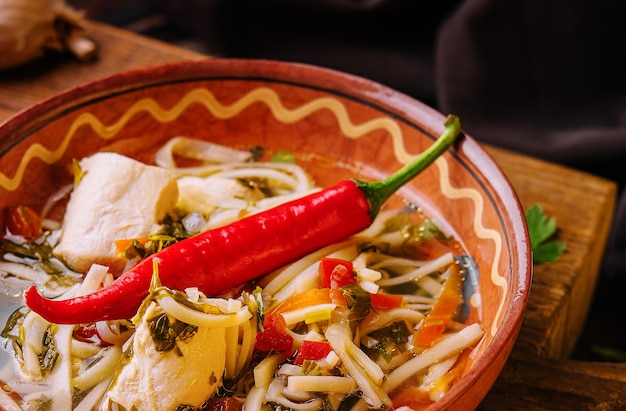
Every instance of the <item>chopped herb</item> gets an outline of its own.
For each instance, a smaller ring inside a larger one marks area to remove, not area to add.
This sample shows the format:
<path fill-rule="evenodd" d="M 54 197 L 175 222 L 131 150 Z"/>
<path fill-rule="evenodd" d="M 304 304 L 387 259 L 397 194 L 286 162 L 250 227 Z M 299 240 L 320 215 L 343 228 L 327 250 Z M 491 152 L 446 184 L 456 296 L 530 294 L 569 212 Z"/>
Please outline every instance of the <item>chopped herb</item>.
<path fill-rule="evenodd" d="M 316 361 L 312 360 L 304 360 L 302 364 L 302 374 L 306 376 L 319 376 L 323 375 L 323 371 L 321 367 Z"/>
<path fill-rule="evenodd" d="M 538 204 L 535 204 L 526 211 L 525 214 L 533 255 L 533 260 L 535 263 L 550 262 L 555 262 L 559 260 L 566 247 L 565 243 L 550 240 L 556 233 L 556 222 L 555 218 L 549 218 Z"/>
<path fill-rule="evenodd" d="M 445 234 L 440 228 L 434 220 L 429 219 L 420 225 L 418 229 L 419 235 L 421 239 L 432 239 L 434 238 L 442 240 L 448 240 L 451 238 Z"/>
<path fill-rule="evenodd" d="M 22 348 L 24 343 L 24 338 L 23 329 L 21 326 L 26 316 L 31 311 L 26 307 L 22 306 L 13 312 L 6 321 L 5 325 L 0 334 L 1 337 L 7 339 L 7 341 L 11 341 L 15 356 L 19 362 L 23 362 L 23 352 Z"/>
<path fill-rule="evenodd" d="M 183 239 L 190 237 L 192 235 L 186 231 L 181 221 L 176 221 L 171 215 L 167 215 L 161 223 L 163 227 L 161 231 L 155 234 L 149 236 L 150 241 L 147 246 L 148 254 L 152 254 L 161 250 L 166 247 Z"/>
<path fill-rule="evenodd" d="M 251 314 L 257 316 L 257 324 L 259 324 L 260 330 L 263 331 L 263 324 L 265 317 L 265 309 L 263 300 L 262 295 L 262 289 L 257 286 L 251 293 L 243 292 L 242 296 L 246 305 L 251 312 Z"/>
<path fill-rule="evenodd" d="M 48 232 L 45 238 L 41 243 L 32 242 L 18 243 L 7 240 L 0 241 L 0 248 L 6 252 L 24 260 L 22 261 L 25 265 L 32 266 L 36 263 L 39 263 L 40 268 L 48 274 L 51 275 L 55 275 L 62 274 L 64 271 L 63 267 L 59 267 L 58 263 L 54 262 L 53 248 L 47 241 Z"/>
<path fill-rule="evenodd" d="M 322 401 L 322 403 L 320 407 L 320 411 L 331 411 L 335 410 L 328 396 L 321 393 L 319 393 L 318 396 Z"/>
<path fill-rule="evenodd" d="M 388 219 L 385 223 L 385 232 L 397 232 L 399 231 L 403 233 L 407 233 L 407 230 L 410 231 L 414 229 L 414 225 L 409 214 L 399 214 L 395 216 Z"/>
<path fill-rule="evenodd" d="M 123 251 L 124 257 L 128 260 L 138 257 L 141 259 L 145 258 L 148 254 L 148 250 L 142 243 L 135 239 L 133 239 L 129 245 Z"/>
<path fill-rule="evenodd" d="M 163 313 L 147 320 L 150 332 L 157 351 L 162 352 L 170 351 L 176 349 L 178 341 L 183 342 L 193 337 L 197 331 L 198 327 L 176 320 L 171 323 L 166 313 Z M 182 355 L 178 349 L 177 350 L 178 355 Z"/>
<path fill-rule="evenodd" d="M 209 384 L 212 385 L 216 384 L 218 381 L 218 380 L 214 372 L 212 372 L 209 379 Z"/>
<path fill-rule="evenodd" d="M 37 249 L 32 247 L 32 243 L 22 243 L 18 244 L 8 240 L 1 240 L 0 243 L 1 248 L 7 253 L 13 254 L 19 257 L 24 258 L 29 258 L 37 260 L 41 257 L 37 254 Z"/>
<path fill-rule="evenodd" d="M 78 186 L 83 177 L 85 176 L 86 172 L 82 170 L 81 166 L 79 161 L 75 159 L 74 158 L 72 162 L 74 174 L 74 186 Z"/>
<path fill-rule="evenodd" d="M 361 398 L 361 396 L 357 394 L 352 394 L 343 398 L 337 410 L 338 411 L 348 411 L 352 410 L 354 406 L 358 403 Z"/>
<path fill-rule="evenodd" d="M 195 303 L 189 300 L 187 295 L 177 290 L 170 290 L 165 288 L 161 288 L 155 297 L 164 296 L 170 296 L 178 303 L 184 306 L 193 310 L 207 314 L 220 314 L 229 315 L 222 312 L 219 307 L 209 304 L 199 303 Z"/>
<path fill-rule="evenodd" d="M 270 160 L 271 162 L 290 163 L 294 164 L 296 161 L 295 157 L 291 152 L 285 151 L 279 151 L 272 155 L 272 156 Z"/>
<path fill-rule="evenodd" d="M 253 199 L 259 200 L 265 198 L 277 196 L 278 194 L 277 190 L 275 190 L 275 186 L 280 185 L 275 182 L 272 182 L 266 178 L 254 177 L 248 177 L 244 178 L 242 177 L 235 180 L 241 185 L 247 189 L 251 190 L 249 195 L 250 199 L 255 200 Z"/>
<path fill-rule="evenodd" d="M 135 238 L 122 252 L 127 261 L 137 257 L 143 259 L 183 239 L 190 237 L 191 233 L 187 232 L 183 226 L 182 222 L 174 220 L 171 215 L 167 215 L 161 223 L 163 228 L 158 232 L 148 236 L 148 241 L 145 245 Z"/>
<path fill-rule="evenodd" d="M 258 161 L 264 156 L 265 152 L 264 148 L 260 146 L 256 145 L 256 146 L 251 147 L 249 151 L 250 151 L 252 157 L 250 161 L 254 162 Z"/>
<path fill-rule="evenodd" d="M 356 329 L 362 320 L 368 315 L 371 308 L 371 298 L 369 293 L 359 286 L 355 284 L 349 284 L 341 287 L 347 305 L 349 309 L 348 320 L 351 332 L 354 335 Z"/>
<path fill-rule="evenodd" d="M 12 338 L 11 332 L 17 327 L 22 324 L 25 317 L 30 311 L 27 307 L 23 306 L 13 312 L 8 318 L 4 327 L 0 333 L 1 338 Z"/>
<path fill-rule="evenodd" d="M 411 333 L 406 325 L 405 321 L 397 321 L 386 327 L 375 331 L 369 334 L 371 337 L 378 341 L 376 348 L 387 363 L 391 361 L 393 352 L 397 351 L 404 352 L 404 345 L 408 340 Z"/>
<path fill-rule="evenodd" d="M 48 327 L 45 332 L 43 344 L 43 352 L 39 356 L 39 362 L 42 370 L 44 371 L 51 372 L 53 369 L 60 354 L 59 353 L 56 348 L 56 346 L 52 331 L 52 327 Z"/>

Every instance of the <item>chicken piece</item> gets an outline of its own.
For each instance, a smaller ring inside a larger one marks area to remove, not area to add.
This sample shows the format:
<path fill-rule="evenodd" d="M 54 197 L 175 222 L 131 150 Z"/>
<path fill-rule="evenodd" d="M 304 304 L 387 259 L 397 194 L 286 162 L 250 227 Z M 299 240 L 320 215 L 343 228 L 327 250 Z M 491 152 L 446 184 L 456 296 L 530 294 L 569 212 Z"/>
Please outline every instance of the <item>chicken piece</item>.
<path fill-rule="evenodd" d="M 165 351 L 158 351 L 150 330 L 148 321 L 164 314 L 162 308 L 153 302 L 148 308 L 135 332 L 132 343 L 132 356 L 116 376 L 102 407 L 109 406 L 108 402 L 113 402 L 123 406 L 127 410 L 148 411 L 157 410 L 164 411 L 175 410 L 180 406 L 192 406 L 198 409 L 217 389 L 222 383 L 222 378 L 225 368 L 226 345 L 224 328 L 197 327 L 195 332 L 177 342 L 175 347 Z"/>
<path fill-rule="evenodd" d="M 96 263 L 107 266 L 113 274 L 120 274 L 126 264 L 125 258 L 116 251 L 115 240 L 141 238 L 158 231 L 159 223 L 175 205 L 178 197 L 178 188 L 175 177 L 170 171 L 154 166 L 147 165 L 130 158 L 115 153 L 101 152 L 81 160 L 80 165 L 83 176 L 71 195 L 64 218 L 62 232 L 59 244 L 54 248 L 54 253 L 59 256 L 73 269 L 79 272 L 86 272 L 92 264 Z"/>

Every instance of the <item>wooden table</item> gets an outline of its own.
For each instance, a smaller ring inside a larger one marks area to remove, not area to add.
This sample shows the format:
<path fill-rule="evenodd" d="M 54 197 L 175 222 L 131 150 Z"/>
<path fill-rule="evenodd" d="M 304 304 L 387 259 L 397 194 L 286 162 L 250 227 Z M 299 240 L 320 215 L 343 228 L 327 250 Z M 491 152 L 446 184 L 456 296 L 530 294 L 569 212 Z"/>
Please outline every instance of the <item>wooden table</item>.
<path fill-rule="evenodd" d="M 601 178 L 515 153 L 492 147 L 485 147 L 511 180 L 525 208 L 537 203 L 558 220 L 559 240 L 567 243 L 568 251 L 558 263 L 537 265 L 525 320 L 510 359 L 480 408 L 486 410 L 539 410 L 572 409 L 603 410 L 626 409 L 626 364 L 591 363 L 569 360 L 584 323 L 593 294 L 616 199 L 616 185 Z M 91 37 L 100 44 L 99 59 L 96 63 L 80 63 L 64 56 L 58 56 L 34 66 L 0 74 L 0 122 L 22 109 L 69 87 L 124 70 L 174 61 L 202 59 L 206 56 L 95 22 L 91 22 Z"/>

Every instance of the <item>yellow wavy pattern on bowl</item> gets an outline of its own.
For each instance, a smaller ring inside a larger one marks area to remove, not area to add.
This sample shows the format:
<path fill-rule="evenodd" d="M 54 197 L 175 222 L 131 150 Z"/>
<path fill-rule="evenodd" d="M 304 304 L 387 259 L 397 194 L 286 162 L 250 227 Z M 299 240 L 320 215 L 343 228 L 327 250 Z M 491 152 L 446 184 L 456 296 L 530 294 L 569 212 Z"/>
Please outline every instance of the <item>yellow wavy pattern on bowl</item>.
<path fill-rule="evenodd" d="M 164 123 L 176 120 L 191 104 L 201 104 L 217 118 L 226 119 L 234 117 L 253 103 L 258 102 L 265 103 L 276 119 L 285 123 L 292 123 L 298 121 L 319 110 L 325 109 L 333 113 L 338 122 L 341 132 L 348 138 L 356 139 L 374 130 L 382 129 L 389 133 L 392 140 L 394 153 L 399 162 L 404 164 L 410 161 L 414 156 L 408 153 L 404 145 L 403 134 L 397 122 L 387 117 L 379 117 L 360 124 L 353 123 L 345 106 L 336 99 L 328 97 L 317 98 L 293 109 L 288 109 L 283 105 L 279 95 L 268 87 L 260 87 L 250 91 L 240 99 L 229 105 L 222 105 L 207 88 L 197 88 L 188 92 L 169 110 L 163 109 L 157 102 L 150 98 L 146 98 L 136 101 L 114 124 L 106 125 L 90 112 L 83 113 L 76 118 L 69 128 L 58 148 L 54 150 L 49 150 L 39 144 L 34 144 L 27 149 L 14 176 L 10 177 L 0 173 L 0 185 L 9 191 L 13 191 L 19 187 L 28 163 L 36 157 L 48 164 L 52 164 L 60 159 L 69 145 L 77 129 L 84 125 L 88 125 L 102 138 L 106 140 L 113 138 L 136 113 L 145 111 L 158 121 Z M 494 261 L 499 261 L 502 251 L 502 238 L 497 231 L 485 227 L 482 223 L 483 199 L 477 190 L 469 188 L 456 188 L 452 186 L 447 162 L 443 156 L 435 162 L 440 174 L 440 187 L 443 194 L 451 199 L 469 199 L 476 205 L 473 226 L 478 237 L 492 240 L 495 245 Z M 496 316 L 490 331 L 493 336 L 497 332 L 506 299 L 507 285 L 506 278 L 498 273 L 497 264 L 493 264 L 490 279 L 496 286 L 501 288 L 503 293 Z"/>

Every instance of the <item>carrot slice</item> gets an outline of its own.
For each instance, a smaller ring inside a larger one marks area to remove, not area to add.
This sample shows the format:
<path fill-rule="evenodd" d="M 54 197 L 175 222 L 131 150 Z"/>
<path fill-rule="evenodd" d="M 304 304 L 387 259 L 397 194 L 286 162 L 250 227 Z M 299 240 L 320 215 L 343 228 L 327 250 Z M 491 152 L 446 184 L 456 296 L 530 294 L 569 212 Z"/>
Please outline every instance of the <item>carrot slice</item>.
<path fill-rule="evenodd" d="M 434 402 L 430 397 L 428 392 L 411 385 L 406 387 L 392 396 L 392 402 L 395 408 L 405 407 L 409 407 L 414 410 L 423 410 L 425 409 Z"/>
<path fill-rule="evenodd" d="M 145 246 L 149 240 L 148 238 L 139 238 L 135 239 L 123 239 L 115 240 L 114 243 L 116 247 L 116 251 L 119 253 L 123 253 L 133 242 L 134 241 L 136 241 Z"/>
<path fill-rule="evenodd" d="M 462 300 L 461 288 L 462 282 L 458 265 L 454 264 L 449 269 L 449 275 L 438 298 L 419 329 L 414 334 L 413 343 L 414 351 L 420 351 L 431 346 L 438 337 L 444 332 Z"/>
<path fill-rule="evenodd" d="M 315 288 L 303 291 L 289 298 L 282 303 L 276 306 L 271 312 L 272 315 L 279 314 L 315 305 L 332 303 L 332 301 L 329 288 Z"/>

